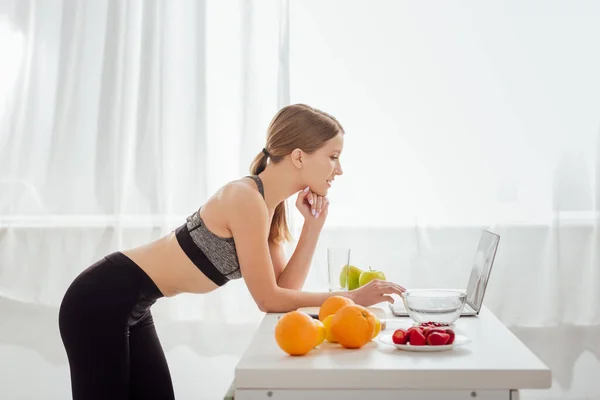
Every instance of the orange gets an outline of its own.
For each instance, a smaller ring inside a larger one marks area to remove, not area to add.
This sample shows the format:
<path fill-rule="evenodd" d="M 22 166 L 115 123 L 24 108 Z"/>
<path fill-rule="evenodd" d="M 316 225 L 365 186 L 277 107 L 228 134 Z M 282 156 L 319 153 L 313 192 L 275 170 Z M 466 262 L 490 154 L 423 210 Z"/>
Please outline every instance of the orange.
<path fill-rule="evenodd" d="M 318 320 L 323 321 L 328 316 L 337 312 L 341 307 L 351 304 L 355 304 L 352 300 L 346 297 L 342 296 L 331 296 L 326 299 L 320 306 Z"/>
<path fill-rule="evenodd" d="M 317 319 L 313 319 L 313 323 L 316 325 L 317 329 L 317 341 L 314 347 L 318 346 L 323 343 L 326 337 L 326 331 L 325 327 L 323 323 Z"/>
<path fill-rule="evenodd" d="M 319 338 L 318 326 L 313 322 L 313 318 L 306 313 L 297 311 L 290 311 L 282 316 L 278 321 L 275 328 L 275 338 L 278 345 L 282 350 L 290 355 L 304 355 L 314 348 Z"/>
<path fill-rule="evenodd" d="M 325 328 L 325 339 L 328 341 L 332 343 L 337 343 L 337 342 L 333 336 L 331 328 L 332 323 L 334 316 L 334 314 L 330 314 L 332 315 L 327 316 L 323 322 L 323 324 Z"/>
<path fill-rule="evenodd" d="M 376 337 L 381 331 L 381 323 L 379 319 L 374 313 L 367 309 L 367 310 L 369 313 L 374 325 L 374 329 L 372 339 Z"/>
<path fill-rule="evenodd" d="M 375 327 L 375 322 L 369 311 L 365 307 L 355 304 L 351 304 L 343 307 L 336 312 L 332 321 L 332 334 L 343 347 L 356 349 L 362 347 L 372 339 Z"/>

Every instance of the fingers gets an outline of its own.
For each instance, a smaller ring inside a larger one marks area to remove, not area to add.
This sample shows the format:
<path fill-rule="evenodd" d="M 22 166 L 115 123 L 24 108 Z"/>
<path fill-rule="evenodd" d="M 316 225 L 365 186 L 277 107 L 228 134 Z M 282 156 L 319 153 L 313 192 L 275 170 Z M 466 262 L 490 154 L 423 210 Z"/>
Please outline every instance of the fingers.
<path fill-rule="evenodd" d="M 384 281 L 376 279 L 370 282 L 380 291 L 380 293 L 401 295 L 406 289 L 398 284 L 388 281 Z"/>
<path fill-rule="evenodd" d="M 392 282 L 389 282 L 389 283 L 393 288 L 397 294 L 400 294 L 406 291 L 407 290 L 403 287 L 399 285 Z"/>
<path fill-rule="evenodd" d="M 356 298 L 357 304 L 365 305 L 369 305 L 381 302 L 385 302 L 394 303 L 395 301 L 393 294 L 401 295 L 406 289 L 399 285 L 389 281 L 375 279 L 356 290 Z"/>
<path fill-rule="evenodd" d="M 328 210 L 328 209 L 330 202 L 328 198 L 324 197 L 324 201 L 322 210 L 323 212 L 327 210 Z"/>
<path fill-rule="evenodd" d="M 315 210 L 316 212 L 315 216 L 317 219 L 322 211 L 323 205 L 323 197 L 321 196 L 317 196 L 317 198 L 315 202 Z"/>
<path fill-rule="evenodd" d="M 390 296 L 384 295 L 382 296 L 381 297 L 381 301 L 379 302 L 383 302 L 386 301 L 393 304 L 396 301 Z"/>
<path fill-rule="evenodd" d="M 301 204 L 304 200 L 306 198 L 311 194 L 310 189 L 308 186 L 298 194 L 298 198 L 297 202 L 298 202 Z"/>
<path fill-rule="evenodd" d="M 299 192 L 297 198 L 296 202 L 296 206 L 300 209 L 302 208 L 304 204 L 307 200 L 308 196 L 310 196 L 311 192 L 309 187 L 306 187 L 305 189 Z"/>
<path fill-rule="evenodd" d="M 310 194 L 312 194 L 310 203 L 312 207 L 311 208 L 312 215 L 316 218 L 318 217 L 319 209 L 319 197 L 317 194 L 313 193 Z"/>
<path fill-rule="evenodd" d="M 298 197 L 296 203 L 299 208 L 303 203 L 307 203 L 310 209 L 310 213 L 317 219 L 321 213 L 328 207 L 329 201 L 326 197 L 320 196 L 310 190 L 310 187 L 306 187 L 303 191 L 299 192 Z"/>

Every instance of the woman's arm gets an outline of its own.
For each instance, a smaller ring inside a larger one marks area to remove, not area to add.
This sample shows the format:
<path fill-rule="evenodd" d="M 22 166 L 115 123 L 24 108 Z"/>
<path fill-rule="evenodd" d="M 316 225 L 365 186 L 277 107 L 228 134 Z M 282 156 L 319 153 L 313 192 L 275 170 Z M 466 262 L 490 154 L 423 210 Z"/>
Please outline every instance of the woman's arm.
<path fill-rule="evenodd" d="M 274 263 L 277 279 L 277 283 L 280 287 L 299 290 L 303 287 L 310 268 L 319 237 L 328 214 L 329 200 L 310 191 L 308 187 L 299 193 L 296 202 L 296 206 L 304 218 L 304 222 L 300 237 L 294 252 L 287 265 L 281 260 L 282 246 L 280 251 L 271 251 L 272 258 Z M 281 264 L 285 265 L 285 268 L 281 267 Z"/>
<path fill-rule="evenodd" d="M 266 312 L 287 312 L 305 306 L 320 306 L 327 297 L 338 295 L 348 297 L 358 304 L 368 306 L 384 301 L 395 301 L 388 295 L 393 293 L 400 294 L 405 289 L 391 282 L 374 280 L 357 290 L 334 292 L 305 292 L 278 286 L 269 250 L 268 239 L 270 225 L 268 211 L 262 198 L 257 191 L 244 187 L 231 187 L 223 193 L 222 200 L 228 214 L 228 227 L 232 233 L 235 241 L 241 272 L 251 295 L 261 311 Z"/>
<path fill-rule="evenodd" d="M 293 254 L 277 278 L 277 283 L 279 287 L 291 289 L 301 290 L 304 285 L 312 260 L 317 244 L 321 229 L 317 224 L 305 223 L 302 230 L 301 234 Z M 281 250 L 276 252 L 276 264 L 279 262 L 280 254 L 283 254 L 283 246 L 278 244 Z"/>
<path fill-rule="evenodd" d="M 334 295 L 352 296 L 351 292 L 338 292 L 310 293 L 297 290 L 278 287 L 268 245 L 269 223 L 268 210 L 260 194 L 250 188 L 240 187 L 231 187 L 224 192 L 222 199 L 227 211 L 228 219 L 228 227 L 232 233 L 235 241 L 241 272 L 251 295 L 261 311 L 266 312 L 285 312 L 305 306 L 320 306 L 325 299 Z"/>

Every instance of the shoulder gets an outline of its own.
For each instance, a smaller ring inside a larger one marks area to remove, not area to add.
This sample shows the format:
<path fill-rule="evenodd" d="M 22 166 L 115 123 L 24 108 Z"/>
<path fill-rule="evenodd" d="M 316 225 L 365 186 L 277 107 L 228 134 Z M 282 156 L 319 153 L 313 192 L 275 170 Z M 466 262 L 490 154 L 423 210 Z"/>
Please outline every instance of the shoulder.
<path fill-rule="evenodd" d="M 220 189 L 220 204 L 225 208 L 231 217 L 247 217 L 250 219 L 260 218 L 261 219 L 268 220 L 268 210 L 263 198 L 257 189 L 255 183 L 250 179 L 242 178 L 228 183 Z"/>
<path fill-rule="evenodd" d="M 237 180 L 231 181 L 223 186 L 220 191 L 220 199 L 223 204 L 240 205 L 244 203 L 248 203 L 256 205 L 259 205 L 266 210 L 266 205 L 261 195 L 257 189 L 255 184 L 252 180 L 243 178 Z"/>

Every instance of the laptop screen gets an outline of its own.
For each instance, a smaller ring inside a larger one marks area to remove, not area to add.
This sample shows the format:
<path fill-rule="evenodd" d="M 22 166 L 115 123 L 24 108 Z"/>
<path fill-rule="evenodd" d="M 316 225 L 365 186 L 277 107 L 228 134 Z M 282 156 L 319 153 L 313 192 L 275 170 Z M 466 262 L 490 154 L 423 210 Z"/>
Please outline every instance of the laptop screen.
<path fill-rule="evenodd" d="M 484 231 L 480 239 L 474 260 L 469 280 L 466 291 L 467 295 L 467 303 L 476 311 L 480 310 L 494 260 L 500 237 L 497 235 L 488 231 Z"/>

